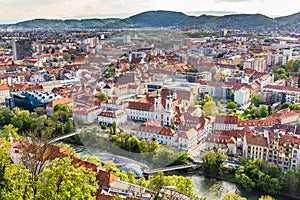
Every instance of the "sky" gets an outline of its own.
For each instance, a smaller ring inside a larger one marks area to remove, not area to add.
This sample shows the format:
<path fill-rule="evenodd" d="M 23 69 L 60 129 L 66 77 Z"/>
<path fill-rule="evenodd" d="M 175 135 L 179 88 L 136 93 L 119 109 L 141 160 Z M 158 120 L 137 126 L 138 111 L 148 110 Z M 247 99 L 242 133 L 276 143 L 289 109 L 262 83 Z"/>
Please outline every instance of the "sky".
<path fill-rule="evenodd" d="M 74 18 L 78 19 L 89 18 L 106 18 L 113 17 L 124 18 L 142 12 L 152 10 L 166 10 L 177 11 L 192 15 L 198 16 L 202 14 L 219 15 L 238 13 L 252 13 L 250 14 L 260 13 L 272 17 L 289 15 L 300 12 L 300 0 L 0 0 L 0 23 L 13 23 L 26 20 L 38 18 L 59 19 L 69 19 Z"/>

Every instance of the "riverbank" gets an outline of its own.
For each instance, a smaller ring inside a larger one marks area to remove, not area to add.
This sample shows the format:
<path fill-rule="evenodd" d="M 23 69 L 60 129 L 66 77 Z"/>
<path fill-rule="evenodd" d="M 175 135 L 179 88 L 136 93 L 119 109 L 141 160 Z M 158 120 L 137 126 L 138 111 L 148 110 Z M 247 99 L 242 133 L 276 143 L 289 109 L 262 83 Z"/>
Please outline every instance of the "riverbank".
<path fill-rule="evenodd" d="M 219 176 L 215 176 L 207 174 L 203 174 L 204 177 L 211 179 L 215 179 L 221 181 L 225 181 L 236 185 L 240 188 L 243 193 L 247 194 L 247 193 L 251 194 L 255 192 L 255 193 L 259 193 L 260 195 L 259 197 L 263 195 L 266 195 L 265 191 L 261 190 L 258 188 L 253 189 L 251 192 L 248 192 L 244 189 L 237 183 L 236 182 L 233 178 L 228 178 Z M 272 196 L 277 200 L 300 200 L 300 197 L 286 194 L 280 193 L 279 193 L 275 195 L 270 195 Z M 241 195 L 242 196 L 247 198 L 247 200 L 249 200 L 249 198 L 245 196 Z"/>
<path fill-rule="evenodd" d="M 229 192 L 236 192 L 242 196 L 247 198 L 247 200 L 256 200 L 263 195 L 266 195 L 266 193 L 260 190 L 255 189 L 250 192 L 248 192 L 236 183 L 231 176 L 231 178 L 227 178 L 223 177 L 207 175 L 200 175 L 196 172 L 195 174 L 189 174 L 185 171 L 177 171 L 173 173 L 171 172 L 166 173 L 166 175 L 171 175 L 176 174 L 185 177 L 189 177 L 193 181 L 194 185 L 194 189 L 195 193 L 201 197 L 205 197 L 209 200 L 221 200 L 224 195 Z M 79 145 L 70 144 L 70 146 L 74 148 L 79 155 L 92 155 L 85 146 Z M 276 200 L 299 200 L 300 198 L 286 195 L 275 195 Z M 135 166 L 132 171 L 135 171 L 137 166 Z M 110 159 L 114 159 L 112 154 Z M 130 168 L 127 168 L 126 171 L 131 170 Z M 95 153 L 94 156 L 98 156 Z"/>

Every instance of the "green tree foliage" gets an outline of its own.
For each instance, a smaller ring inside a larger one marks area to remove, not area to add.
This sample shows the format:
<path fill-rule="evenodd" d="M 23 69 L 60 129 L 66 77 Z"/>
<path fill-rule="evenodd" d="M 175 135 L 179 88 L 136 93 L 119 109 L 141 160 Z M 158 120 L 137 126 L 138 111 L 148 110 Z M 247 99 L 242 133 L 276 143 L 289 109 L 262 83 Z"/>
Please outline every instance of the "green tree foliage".
<path fill-rule="evenodd" d="M 73 123 L 69 118 L 65 125 L 65 133 L 70 133 L 74 132 L 75 129 Z"/>
<path fill-rule="evenodd" d="M 71 60 L 71 55 L 69 53 L 65 53 L 64 55 L 63 53 L 63 58 L 65 61 L 70 62 Z"/>
<path fill-rule="evenodd" d="M 30 131 L 30 128 L 32 123 L 32 119 L 30 115 L 30 112 L 26 110 L 21 110 L 17 108 L 15 108 L 13 114 L 13 119 L 12 117 L 11 122 L 14 126 L 14 127 L 18 128 L 20 132 L 23 132 Z"/>
<path fill-rule="evenodd" d="M 237 109 L 237 104 L 234 102 L 230 102 L 228 103 L 227 103 L 226 107 L 227 109 L 231 109 L 232 110 Z"/>
<path fill-rule="evenodd" d="M 213 101 L 208 101 L 203 107 L 203 109 L 204 115 L 209 116 L 217 116 L 215 115 L 219 114 L 218 108 L 215 102 Z"/>
<path fill-rule="evenodd" d="M 212 175 L 216 175 L 220 174 L 223 167 L 223 162 L 226 160 L 227 156 L 219 152 L 210 151 L 203 154 L 202 153 L 201 160 L 203 161 L 202 166 L 206 174 L 207 173 Z"/>
<path fill-rule="evenodd" d="M 108 99 L 106 95 L 104 93 L 100 93 L 102 94 L 99 94 L 97 98 L 98 98 L 100 102 L 104 102 Z"/>
<path fill-rule="evenodd" d="M 300 180 L 298 179 L 294 170 L 290 169 L 289 170 L 288 169 L 284 175 L 284 185 L 285 191 L 286 189 L 289 193 L 294 192 L 297 190 L 297 186 L 298 186 Z"/>
<path fill-rule="evenodd" d="M 186 152 L 176 152 L 160 145 L 159 144 L 157 140 L 139 140 L 136 136 L 132 136 L 129 134 L 121 131 L 118 133 L 110 135 L 110 141 L 115 145 L 127 151 L 137 153 L 141 153 L 144 158 L 147 158 L 147 160 L 151 160 L 150 166 L 152 164 L 157 166 L 161 166 L 170 163 L 166 163 L 169 161 L 172 162 L 171 165 L 179 165 L 186 164 L 191 162 L 191 159 Z"/>
<path fill-rule="evenodd" d="M 96 180 L 96 174 L 89 169 L 80 168 L 71 164 L 71 159 L 67 157 L 60 159 L 56 159 L 49 163 L 37 177 L 34 177 L 33 173 L 27 169 L 21 164 L 15 164 L 11 163 L 9 151 L 9 144 L 1 139 L 0 144 L 0 194 L 1 200 L 22 199 L 46 199 L 44 198 L 50 199 L 95 199 L 91 194 L 95 193 L 98 187 Z"/>
<path fill-rule="evenodd" d="M 187 178 L 180 176 L 175 175 L 171 176 L 165 176 L 163 172 L 159 172 L 157 176 L 150 178 L 148 182 L 147 187 L 152 190 L 159 192 L 160 188 L 163 186 L 175 186 L 175 190 L 185 194 L 192 195 L 194 194 L 193 187 L 193 182 L 188 178 Z"/>
<path fill-rule="evenodd" d="M 300 106 L 297 104 L 290 104 L 287 102 L 285 102 L 281 104 L 279 108 L 279 110 L 285 109 L 286 108 L 290 108 L 292 110 L 300 110 Z"/>
<path fill-rule="evenodd" d="M 111 72 L 106 72 L 104 76 L 106 78 L 111 78 L 112 76 Z"/>
<path fill-rule="evenodd" d="M 260 117 L 264 118 L 267 117 L 269 113 L 268 112 L 268 107 L 265 105 L 261 105 L 259 110 L 260 112 Z"/>
<path fill-rule="evenodd" d="M 264 196 L 262 196 L 258 199 L 261 200 L 276 200 L 274 198 L 268 195 Z"/>
<path fill-rule="evenodd" d="M 256 94 L 254 94 L 251 99 L 251 103 L 254 104 L 257 108 L 259 105 L 260 101 L 260 97 Z"/>
<path fill-rule="evenodd" d="M 242 165 L 236 172 L 235 177 L 236 182 L 239 184 L 249 192 L 255 187 L 255 182 L 245 174 L 245 169 Z"/>
<path fill-rule="evenodd" d="M 11 120 L 13 116 L 13 113 L 7 108 L 2 108 L 4 109 L 0 109 L 0 126 L 2 126 L 7 125 L 11 123 Z"/>
<path fill-rule="evenodd" d="M 101 127 L 102 130 L 106 130 L 107 128 L 106 124 L 102 124 Z"/>
<path fill-rule="evenodd" d="M 89 169 L 81 168 L 76 167 L 71 164 L 71 158 L 64 158 L 62 159 L 56 159 L 46 167 L 46 168 L 41 174 L 41 180 L 45 180 L 45 183 L 39 183 L 39 189 L 41 192 L 41 197 L 47 196 L 47 198 L 52 199 L 62 199 L 66 198 L 79 199 L 95 199 L 92 195 L 97 190 L 98 186 L 96 180 L 96 174 Z"/>
<path fill-rule="evenodd" d="M 270 194 L 276 194 L 281 191 L 284 185 L 283 183 L 283 179 L 281 178 L 282 174 L 282 168 L 281 170 L 279 166 L 276 166 L 272 164 L 267 164 L 265 161 L 257 159 L 252 160 L 254 161 L 249 160 L 245 160 L 242 162 L 242 166 L 237 170 L 235 176 L 237 183 L 249 191 L 250 191 L 255 187 L 257 187 L 269 193 Z"/>
<path fill-rule="evenodd" d="M 66 113 L 71 113 L 71 110 L 69 106 L 65 104 L 58 104 L 54 106 L 54 112 L 61 111 L 68 112 Z"/>
<path fill-rule="evenodd" d="M 112 125 L 112 133 L 115 134 L 116 134 L 117 130 L 115 129 L 117 129 L 115 120 Z"/>
<path fill-rule="evenodd" d="M 10 124 L 17 129 L 17 133 L 21 136 L 29 132 L 48 132 L 54 135 L 61 135 L 67 133 L 73 132 L 74 130 L 73 122 L 69 119 L 72 115 L 69 110 L 68 106 L 64 105 L 62 107 L 58 106 L 56 112 L 54 112 L 52 119 L 47 117 L 46 115 L 40 115 L 35 112 L 30 113 L 28 110 L 21 110 L 18 108 L 16 108 L 12 111 L 5 109 L 0 109 L 0 119 L 2 118 L 1 122 L 3 127 Z M 14 135 L 14 132 L 10 133 Z"/>
<path fill-rule="evenodd" d="M 7 124 L 9 125 L 5 125 L 3 128 L 3 130 L 0 130 L 0 137 L 6 139 L 4 140 L 9 141 L 11 137 L 13 139 L 18 139 L 19 137 L 18 132 L 18 128 L 16 128 L 11 124 Z"/>
<path fill-rule="evenodd" d="M 246 200 L 246 198 L 244 198 L 237 194 L 233 192 L 228 192 L 230 193 L 225 194 L 222 199 L 223 200 Z"/>
<path fill-rule="evenodd" d="M 289 103 L 285 102 L 284 103 L 280 105 L 279 110 L 286 109 L 284 108 L 289 108 Z"/>

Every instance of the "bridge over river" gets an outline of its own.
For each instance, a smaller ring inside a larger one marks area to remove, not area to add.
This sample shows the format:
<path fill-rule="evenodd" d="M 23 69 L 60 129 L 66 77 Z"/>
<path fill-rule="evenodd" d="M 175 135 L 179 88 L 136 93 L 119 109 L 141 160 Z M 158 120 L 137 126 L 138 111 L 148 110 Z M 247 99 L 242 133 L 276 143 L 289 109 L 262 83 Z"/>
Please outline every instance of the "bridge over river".
<path fill-rule="evenodd" d="M 180 165 L 174 166 L 161 168 L 149 170 L 145 170 L 144 173 L 145 174 L 152 174 L 160 172 L 174 171 L 177 170 L 188 169 L 192 168 L 199 167 L 199 164 L 192 164 L 194 163 L 190 164 Z"/>

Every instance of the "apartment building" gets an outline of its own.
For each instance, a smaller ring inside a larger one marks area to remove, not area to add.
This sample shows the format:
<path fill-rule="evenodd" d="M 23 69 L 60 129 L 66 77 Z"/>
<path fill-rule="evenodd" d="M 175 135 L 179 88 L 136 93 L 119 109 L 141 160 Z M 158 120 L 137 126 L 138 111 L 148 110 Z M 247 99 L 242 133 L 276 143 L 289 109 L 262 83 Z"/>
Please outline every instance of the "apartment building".
<path fill-rule="evenodd" d="M 0 104 L 1 104 L 5 103 L 5 99 L 10 96 L 10 90 L 8 85 L 4 84 L 2 85 L 0 85 Z"/>
<path fill-rule="evenodd" d="M 247 60 L 246 59 L 243 63 L 244 69 L 252 69 L 257 71 L 258 72 L 265 72 L 266 68 L 266 59 L 263 57 L 259 57 L 257 58 L 251 58 Z"/>
<path fill-rule="evenodd" d="M 300 138 L 290 135 L 282 133 L 278 130 L 279 131 L 273 132 L 264 131 L 264 133 L 259 135 L 247 134 L 244 136 L 243 151 L 244 156 L 252 159 L 256 158 L 264 160 L 269 163 L 277 164 L 281 166 L 284 170 L 291 169 L 296 169 L 297 165 L 300 164 L 300 150 L 299 146 L 300 142 Z"/>
<path fill-rule="evenodd" d="M 268 96 L 269 96 L 271 102 L 277 102 L 281 101 L 284 97 L 285 95 L 285 101 L 289 103 L 300 103 L 300 88 L 291 87 L 287 86 L 274 85 L 268 84 L 270 85 L 266 85 L 263 89 L 263 92 Z"/>
<path fill-rule="evenodd" d="M 236 130 L 238 127 L 238 121 L 239 121 L 237 116 L 228 116 L 218 115 L 218 117 L 217 115 L 213 124 L 213 131 L 228 130 Z"/>
<path fill-rule="evenodd" d="M 159 122 L 158 120 L 153 120 L 157 122 L 158 122 L 158 124 L 151 124 L 147 123 L 147 122 L 141 125 L 135 130 L 134 130 L 133 134 L 139 138 L 140 139 L 150 140 L 155 139 L 161 144 L 165 144 L 169 143 L 171 144 L 175 142 L 178 138 L 178 133 L 174 130 L 168 127 L 161 126 L 157 125 L 159 124 Z"/>

